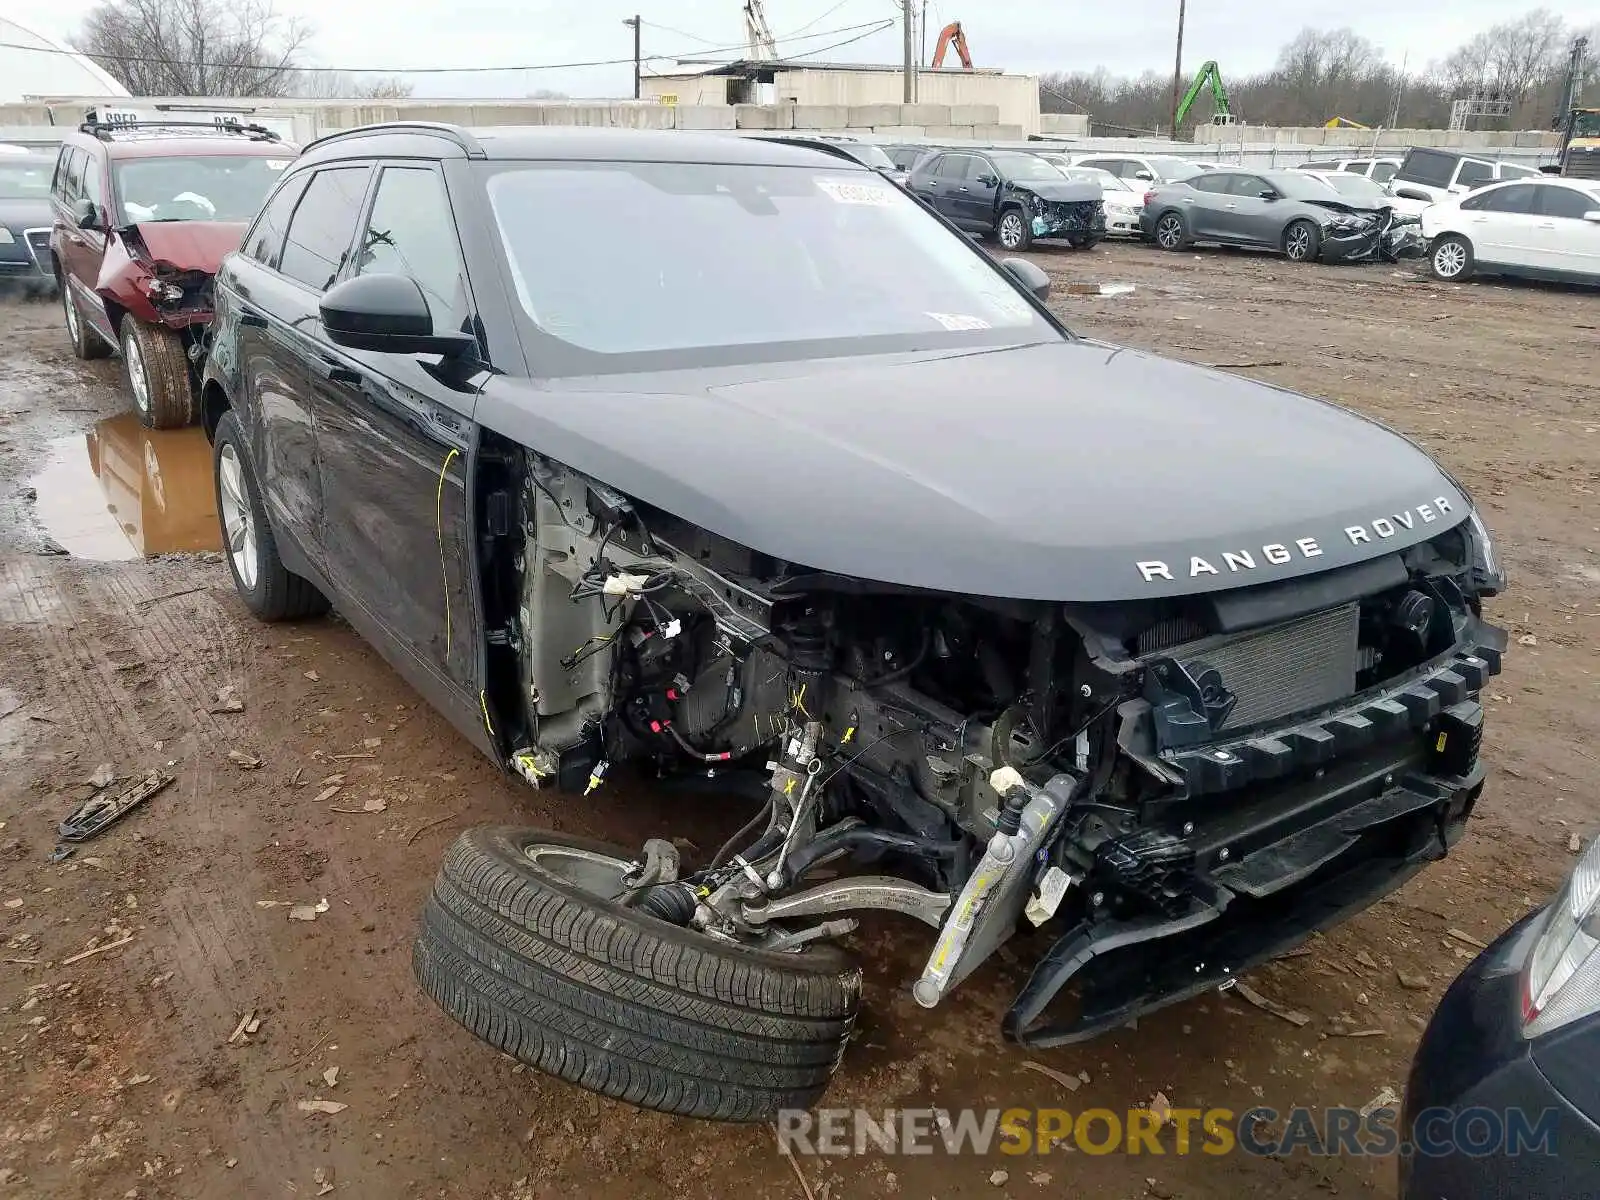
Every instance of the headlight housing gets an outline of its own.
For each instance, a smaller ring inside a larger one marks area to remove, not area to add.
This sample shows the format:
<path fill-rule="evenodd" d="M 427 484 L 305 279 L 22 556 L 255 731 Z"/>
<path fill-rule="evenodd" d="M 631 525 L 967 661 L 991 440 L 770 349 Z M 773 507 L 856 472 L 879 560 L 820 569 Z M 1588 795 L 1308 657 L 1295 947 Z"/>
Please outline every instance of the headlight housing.
<path fill-rule="evenodd" d="M 1549 906 L 1544 924 L 1528 961 L 1523 982 L 1523 1037 L 1533 1039 L 1600 1010 L 1600 838 L 1588 847 L 1557 899 Z"/>
<path fill-rule="evenodd" d="M 6 245 L 13 244 L 15 240 L 14 236 L 8 228 L 0 225 L 0 245 Z"/>
<path fill-rule="evenodd" d="M 1480 595 L 1493 596 L 1504 590 L 1506 579 L 1493 544 L 1491 536 L 1475 505 L 1470 512 L 1467 529 L 1474 585 Z"/>

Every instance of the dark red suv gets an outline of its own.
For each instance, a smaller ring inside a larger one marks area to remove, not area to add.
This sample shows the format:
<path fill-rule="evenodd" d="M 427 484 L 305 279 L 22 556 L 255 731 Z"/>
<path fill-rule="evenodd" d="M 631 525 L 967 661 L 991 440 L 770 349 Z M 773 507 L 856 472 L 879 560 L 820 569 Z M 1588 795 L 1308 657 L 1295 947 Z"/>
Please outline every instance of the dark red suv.
<path fill-rule="evenodd" d="M 80 358 L 104 357 L 116 346 L 122 350 L 137 411 L 146 425 L 162 429 L 190 424 L 198 417 L 198 380 L 209 338 L 214 277 L 223 257 L 236 247 L 264 197 L 297 153 L 273 132 L 257 125 L 148 122 L 106 124 L 92 120 L 64 139 L 52 182 L 53 223 L 50 248 L 73 349 Z"/>

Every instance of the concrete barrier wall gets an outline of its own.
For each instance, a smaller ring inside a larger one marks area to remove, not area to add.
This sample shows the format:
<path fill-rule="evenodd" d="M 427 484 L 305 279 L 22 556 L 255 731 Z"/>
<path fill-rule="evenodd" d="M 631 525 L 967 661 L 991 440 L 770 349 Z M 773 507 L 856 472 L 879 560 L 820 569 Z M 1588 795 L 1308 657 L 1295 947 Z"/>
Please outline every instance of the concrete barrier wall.
<path fill-rule="evenodd" d="M 1019 140 L 1027 135 L 1024 125 L 1000 122 L 1001 108 L 995 104 L 737 105 L 671 105 L 648 101 L 631 102 L 437 101 L 408 100 L 377 102 L 281 100 L 227 101 L 228 106 L 255 110 L 239 114 L 242 121 L 261 114 L 292 121 L 295 140 L 304 144 L 328 133 L 374 123 L 399 120 L 452 123 L 471 127 L 546 125 L 725 131 L 797 130 L 938 140 Z M 75 127 L 86 109 L 100 102 L 95 98 L 69 98 L 44 104 L 0 105 L 0 140 L 39 145 L 57 145 L 63 132 Z M 121 100 L 122 107 L 152 112 L 168 98 Z"/>
<path fill-rule="evenodd" d="M 1402 149 L 1413 146 L 1467 149 L 1556 149 L 1560 142 L 1559 134 L 1547 131 L 1510 131 L 1488 130 L 1458 131 L 1401 128 L 1377 130 L 1314 127 L 1216 126 L 1207 125 L 1195 128 L 1194 143 L 1201 145 L 1271 144 L 1346 149 L 1366 153 Z"/>

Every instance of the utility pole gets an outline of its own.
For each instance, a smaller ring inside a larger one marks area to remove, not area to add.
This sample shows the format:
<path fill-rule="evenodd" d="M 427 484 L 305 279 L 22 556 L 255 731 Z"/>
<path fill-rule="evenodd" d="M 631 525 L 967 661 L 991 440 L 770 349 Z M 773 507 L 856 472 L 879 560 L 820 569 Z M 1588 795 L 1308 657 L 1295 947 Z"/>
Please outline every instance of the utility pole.
<path fill-rule="evenodd" d="M 1179 0 L 1179 10 L 1175 64 L 1171 100 L 1171 123 L 1169 136 L 1173 141 L 1177 139 L 1178 110 L 1182 85 L 1182 65 L 1183 41 L 1186 7 L 1186 0 Z"/>
<path fill-rule="evenodd" d="M 915 102 L 915 80 L 913 0 L 901 0 L 903 16 L 903 40 L 904 60 L 903 64 L 904 84 L 904 103 L 910 104 Z"/>
<path fill-rule="evenodd" d="M 928 60 L 927 51 L 927 12 L 928 0 L 922 0 L 919 27 L 920 41 L 918 61 L 919 68 L 927 64 Z"/>
<path fill-rule="evenodd" d="M 632 18 L 624 19 L 622 23 L 626 26 L 631 26 L 633 30 L 633 95 L 636 100 L 641 98 L 641 17 L 636 13 Z"/>
<path fill-rule="evenodd" d="M 1401 106 L 1406 84 L 1409 53 L 1403 55 L 1402 64 L 1396 82 L 1395 92 L 1389 118 L 1389 129 L 1399 128 Z"/>

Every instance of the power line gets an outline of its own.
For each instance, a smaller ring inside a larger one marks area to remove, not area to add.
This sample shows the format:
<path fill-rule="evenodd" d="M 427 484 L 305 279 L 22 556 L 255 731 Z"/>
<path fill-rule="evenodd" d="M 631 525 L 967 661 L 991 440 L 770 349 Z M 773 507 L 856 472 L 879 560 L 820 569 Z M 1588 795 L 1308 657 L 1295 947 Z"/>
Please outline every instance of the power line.
<path fill-rule="evenodd" d="M 489 66 L 384 68 L 380 67 L 304 66 L 291 68 L 296 72 L 310 74 L 417 75 L 558 70 L 632 64 L 633 57 L 554 63 Z M 161 57 L 100 53 L 0 41 L 0 48 L 70 56 L 126 63 L 197 67 L 206 64 Z M 892 20 L 860 24 L 778 39 L 782 41 L 811 40 L 859 30 L 865 31 L 844 41 L 786 57 L 804 57 L 864 39 L 894 24 Z M 744 52 L 748 46 L 742 44 L 708 49 L 694 49 L 648 55 L 647 60 L 686 58 L 697 55 Z"/>
<path fill-rule="evenodd" d="M 808 22 L 789 34 L 785 35 L 777 40 L 789 40 L 820 23 L 852 0 L 839 0 L 833 5 L 817 17 Z"/>

